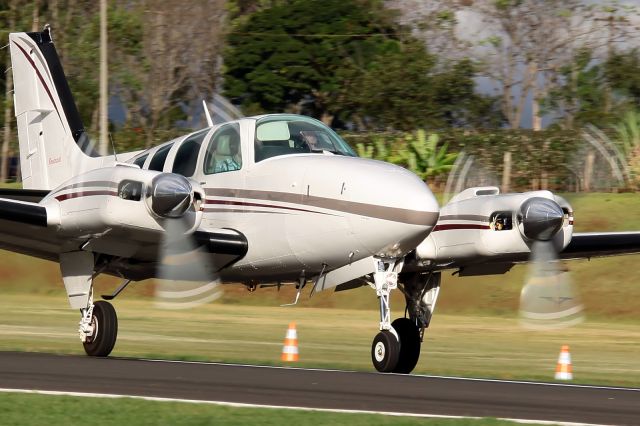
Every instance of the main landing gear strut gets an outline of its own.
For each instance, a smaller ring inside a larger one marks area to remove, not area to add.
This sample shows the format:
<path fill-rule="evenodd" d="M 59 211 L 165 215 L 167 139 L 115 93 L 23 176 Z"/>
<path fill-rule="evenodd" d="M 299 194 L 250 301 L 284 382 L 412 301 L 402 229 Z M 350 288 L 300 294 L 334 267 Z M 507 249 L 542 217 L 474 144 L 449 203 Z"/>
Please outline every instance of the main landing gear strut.
<path fill-rule="evenodd" d="M 88 356 L 105 357 L 109 355 L 114 347 L 117 339 L 118 321 L 114 307 L 108 301 L 101 301 L 93 302 L 93 279 L 95 272 L 94 253 L 81 251 L 62 253 L 60 257 L 60 263 L 63 279 L 71 307 L 80 310 L 81 316 L 79 324 L 79 335 Z M 111 298 L 115 297 L 124 287 L 122 285 Z"/>
<path fill-rule="evenodd" d="M 380 331 L 374 338 L 371 352 L 373 364 L 377 371 L 407 374 L 414 369 L 419 359 L 421 346 L 425 329 L 429 326 L 438 296 L 440 285 L 440 273 L 414 273 L 399 275 L 404 261 L 375 259 L 376 265 L 376 271 L 374 275 L 374 282 L 370 284 L 376 291 L 380 304 Z M 391 322 L 391 316 L 389 298 L 391 290 L 399 287 L 405 296 L 406 302 L 406 312 L 410 318 L 399 318 Z"/>
<path fill-rule="evenodd" d="M 105 357 L 109 355 L 114 347 L 117 339 L 118 324 L 116 312 L 112 304 L 103 300 L 93 303 L 92 295 L 86 308 L 81 309 L 81 319 L 79 325 L 79 334 L 86 354 L 90 356 Z"/>

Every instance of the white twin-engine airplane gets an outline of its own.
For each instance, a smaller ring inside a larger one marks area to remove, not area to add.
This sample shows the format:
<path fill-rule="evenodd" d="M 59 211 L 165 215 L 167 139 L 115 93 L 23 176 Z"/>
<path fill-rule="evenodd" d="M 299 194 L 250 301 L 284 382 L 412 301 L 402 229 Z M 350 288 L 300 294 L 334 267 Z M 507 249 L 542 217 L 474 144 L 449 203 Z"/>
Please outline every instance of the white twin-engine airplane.
<path fill-rule="evenodd" d="M 10 34 L 23 189 L 0 192 L 0 248 L 58 262 L 71 307 L 80 311 L 79 333 L 87 355 L 108 357 L 116 342 L 118 317 L 108 301 L 93 301 L 93 277 L 102 273 L 122 277 L 125 281 L 108 299 L 112 299 L 130 282 L 157 277 L 163 262 L 176 262 L 161 255 L 167 228 L 176 223 L 205 250 L 209 266 L 224 281 L 245 283 L 249 288 L 268 283 L 295 283 L 299 291 L 309 282 L 313 291 L 344 290 L 370 284 L 380 301 L 380 330 L 372 344 L 372 360 L 377 371 L 411 373 L 418 360 L 424 331 L 429 325 L 438 295 L 441 271 L 454 269 L 461 275 L 503 274 L 516 263 L 527 261 L 535 241 L 549 241 L 565 259 L 640 252 L 640 233 L 573 234 L 573 210 L 566 201 L 548 191 L 502 194 L 494 187 L 465 189 L 441 209 L 427 185 L 413 173 L 392 164 L 360 158 L 332 129 L 309 117 L 285 114 L 250 117 L 206 128 L 144 151 L 100 157 L 91 148 L 47 27 L 43 32 Z M 398 286 L 406 296 L 406 317 L 391 321 L 389 295 Z M 181 253 L 186 267 L 177 269 L 176 280 L 203 279 L 190 274 L 189 254 Z"/>

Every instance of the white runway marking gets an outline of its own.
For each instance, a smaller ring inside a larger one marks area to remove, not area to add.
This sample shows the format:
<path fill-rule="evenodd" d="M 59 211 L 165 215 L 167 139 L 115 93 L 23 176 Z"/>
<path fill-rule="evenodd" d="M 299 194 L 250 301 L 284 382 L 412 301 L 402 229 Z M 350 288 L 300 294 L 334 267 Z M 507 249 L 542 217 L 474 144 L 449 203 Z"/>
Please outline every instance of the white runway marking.
<path fill-rule="evenodd" d="M 210 401 L 186 399 L 153 397 L 130 395 L 75 392 L 38 390 L 32 389 L 14 389 L 0 388 L 0 392 L 10 393 L 33 394 L 56 396 L 91 397 L 94 398 L 110 398 L 114 399 L 123 398 L 127 398 L 150 401 L 163 402 L 174 402 L 198 404 L 204 404 L 242 408 L 286 409 L 313 412 L 323 412 L 357 414 L 370 414 L 400 417 L 410 417 L 444 419 L 482 419 L 482 417 L 426 414 L 362 410 L 336 409 L 316 408 L 292 406 L 284 406 L 257 404 L 238 403 L 219 401 Z M 535 420 L 504 418 L 497 419 L 523 424 L 574 426 L 607 426 L 602 425 L 587 423 L 566 422 Z"/>

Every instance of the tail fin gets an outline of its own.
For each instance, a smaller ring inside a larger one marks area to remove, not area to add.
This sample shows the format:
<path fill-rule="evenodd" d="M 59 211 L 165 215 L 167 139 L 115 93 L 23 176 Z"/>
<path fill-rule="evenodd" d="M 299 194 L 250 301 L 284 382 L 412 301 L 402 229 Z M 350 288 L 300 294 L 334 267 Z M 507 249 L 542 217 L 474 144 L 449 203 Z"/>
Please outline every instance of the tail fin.
<path fill-rule="evenodd" d="M 15 113 L 17 120 L 22 178 L 24 189 L 53 189 L 77 174 L 102 166 L 104 162 L 113 162 L 97 155 L 86 133 L 63 71 L 59 58 L 53 44 L 50 31 L 48 27 L 43 32 L 23 33 L 11 33 L 9 37 L 14 85 L 14 97 Z"/>

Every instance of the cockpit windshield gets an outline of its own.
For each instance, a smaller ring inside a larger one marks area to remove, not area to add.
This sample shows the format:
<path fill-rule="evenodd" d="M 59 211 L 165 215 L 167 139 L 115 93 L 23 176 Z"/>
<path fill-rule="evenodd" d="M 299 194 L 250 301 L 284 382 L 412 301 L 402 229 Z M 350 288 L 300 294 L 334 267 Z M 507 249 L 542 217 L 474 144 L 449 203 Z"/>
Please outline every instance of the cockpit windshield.
<path fill-rule="evenodd" d="M 356 157 L 355 151 L 331 129 L 319 121 L 308 117 L 293 115 L 277 115 L 275 116 L 268 116 L 258 120 L 256 125 L 255 146 L 255 161 L 258 162 L 272 157 L 291 154 L 314 153 L 326 153 Z"/>

